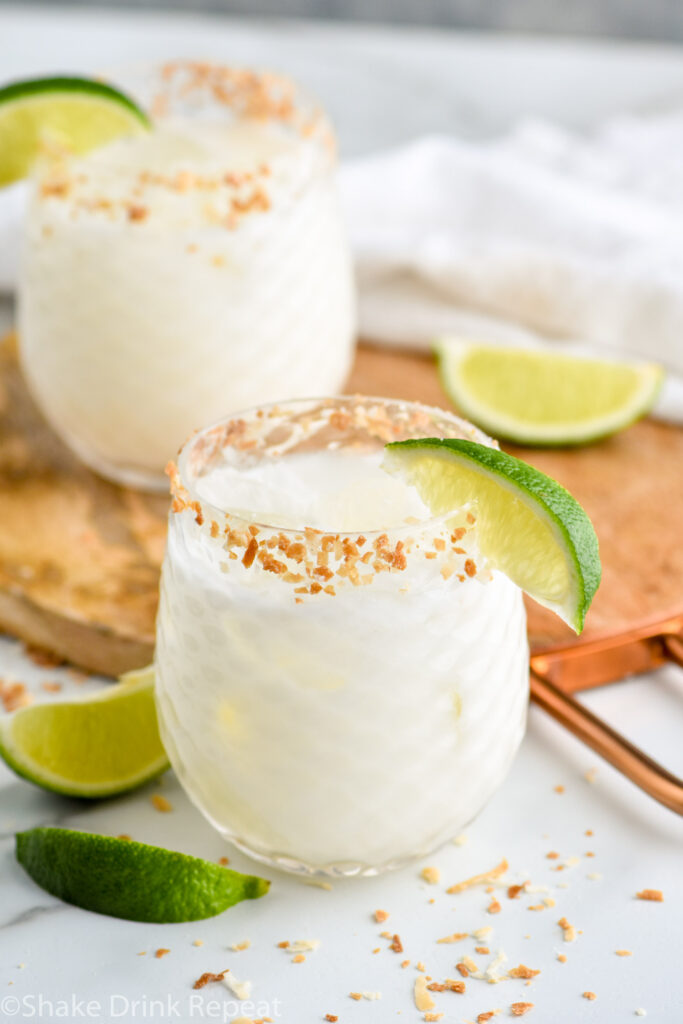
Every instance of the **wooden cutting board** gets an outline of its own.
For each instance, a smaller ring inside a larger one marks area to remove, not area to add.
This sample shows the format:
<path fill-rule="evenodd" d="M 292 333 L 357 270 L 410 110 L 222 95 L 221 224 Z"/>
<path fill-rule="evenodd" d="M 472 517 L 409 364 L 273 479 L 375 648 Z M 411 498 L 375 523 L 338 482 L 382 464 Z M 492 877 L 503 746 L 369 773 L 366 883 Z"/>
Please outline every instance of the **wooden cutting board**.
<path fill-rule="evenodd" d="M 80 464 L 47 427 L 29 397 L 17 366 L 15 342 L 10 338 L 0 344 L 0 628 L 81 667 L 111 675 L 148 663 L 152 655 L 158 579 L 165 541 L 167 497 L 143 494 L 104 482 Z M 624 629 L 643 619 L 679 610 L 683 602 L 683 546 L 680 541 L 683 500 L 683 430 L 647 419 L 612 438 L 584 449 L 558 450 L 509 449 L 560 481 L 583 503 L 594 523 L 601 543 L 604 579 L 588 618 L 584 637 Z M 448 408 L 430 357 L 360 347 L 347 391 L 418 400 Z M 574 634 L 553 615 L 528 600 L 530 640 L 535 651 L 572 639 Z"/>

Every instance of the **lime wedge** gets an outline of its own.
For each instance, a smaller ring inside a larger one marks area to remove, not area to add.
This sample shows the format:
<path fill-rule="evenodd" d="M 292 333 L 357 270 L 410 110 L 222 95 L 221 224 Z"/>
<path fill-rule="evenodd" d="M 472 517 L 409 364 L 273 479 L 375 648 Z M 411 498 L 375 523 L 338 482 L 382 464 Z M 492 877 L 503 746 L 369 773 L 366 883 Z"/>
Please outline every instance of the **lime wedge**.
<path fill-rule="evenodd" d="M 145 113 L 128 97 L 112 86 L 94 80 L 72 77 L 58 77 L 14 82 L 0 89 L 0 187 L 27 176 L 44 142 L 51 139 L 76 154 L 84 153 L 121 136 L 141 134 L 149 131 L 150 123 Z"/>
<path fill-rule="evenodd" d="M 435 349 L 444 388 L 459 411 L 494 436 L 505 438 L 524 444 L 544 446 L 587 443 L 616 432 L 645 414 L 653 405 L 663 380 L 663 370 L 655 364 L 604 361 L 543 351 L 481 344 L 459 339 L 445 339 L 436 343 Z"/>
<path fill-rule="evenodd" d="M 69 903 L 94 912 L 133 921 L 173 923 L 197 920 L 213 916 L 246 899 L 256 899 L 268 893 L 270 882 L 257 876 L 245 875 L 205 860 L 140 842 L 66 829 L 39 827 L 16 834 L 16 858 L 33 880 L 49 893 Z"/>
<path fill-rule="evenodd" d="M 554 611 L 578 633 L 582 630 L 586 612 L 600 582 L 601 572 L 597 538 L 588 516 L 571 494 L 549 477 L 522 461 L 494 448 L 464 440 L 426 438 L 393 443 L 386 446 L 383 467 L 415 487 L 434 515 L 455 511 L 468 503 L 476 503 L 477 535 L 480 550 L 493 567 L 500 570 L 538 602 Z"/>
<path fill-rule="evenodd" d="M 170 767 L 159 735 L 154 698 L 154 670 L 149 668 L 122 676 L 122 681 L 93 696 L 73 700 L 36 704 L 0 718 L 0 755 L 17 774 L 44 788 L 68 795 L 83 797 L 104 797 L 129 790 L 157 776 Z"/>

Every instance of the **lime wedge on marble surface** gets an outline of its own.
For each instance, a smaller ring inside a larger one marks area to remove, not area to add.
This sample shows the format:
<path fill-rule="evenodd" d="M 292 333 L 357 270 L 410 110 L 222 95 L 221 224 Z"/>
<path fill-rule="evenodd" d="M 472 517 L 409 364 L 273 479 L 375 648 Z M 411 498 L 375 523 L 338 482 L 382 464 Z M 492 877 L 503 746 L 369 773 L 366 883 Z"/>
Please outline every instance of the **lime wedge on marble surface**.
<path fill-rule="evenodd" d="M 477 539 L 482 553 L 493 567 L 500 570 L 538 602 L 554 611 L 578 633 L 582 630 L 586 613 L 600 581 L 601 571 L 597 538 L 587 514 L 575 499 L 558 483 L 526 463 L 494 448 L 464 440 L 426 438 L 393 443 L 386 446 L 383 467 L 415 487 L 434 515 L 447 514 L 471 502 L 475 507 Z"/>
<path fill-rule="evenodd" d="M 153 667 L 123 675 L 119 683 L 115 683 L 93 696 L 64 701 L 35 704 L 0 718 L 0 755 L 16 773 L 41 787 L 67 795 L 92 798 L 110 796 L 133 788 L 157 776 L 170 767 L 159 735 L 154 698 L 154 678 Z"/>
<path fill-rule="evenodd" d="M 127 96 L 112 86 L 99 81 L 75 77 L 51 77 L 13 82 L 0 89 L 0 186 L 4 186 L 27 176 L 43 144 L 52 142 L 76 154 L 85 153 L 119 137 L 145 133 L 151 126 L 146 114 Z"/>
<path fill-rule="evenodd" d="M 511 348 L 456 339 L 444 339 L 436 343 L 435 351 L 444 388 L 459 411 L 492 435 L 525 444 L 543 446 L 579 444 L 596 440 L 622 429 L 649 411 L 655 401 L 664 377 L 662 369 L 655 364 L 603 361 L 532 349 Z"/>
<path fill-rule="evenodd" d="M 205 860 L 136 841 L 65 829 L 40 827 L 16 834 L 16 858 L 34 881 L 52 895 L 87 910 L 133 921 L 172 923 L 203 919 L 220 913 L 242 900 L 259 898 L 269 892 L 270 882 L 257 876 L 245 875 Z"/>

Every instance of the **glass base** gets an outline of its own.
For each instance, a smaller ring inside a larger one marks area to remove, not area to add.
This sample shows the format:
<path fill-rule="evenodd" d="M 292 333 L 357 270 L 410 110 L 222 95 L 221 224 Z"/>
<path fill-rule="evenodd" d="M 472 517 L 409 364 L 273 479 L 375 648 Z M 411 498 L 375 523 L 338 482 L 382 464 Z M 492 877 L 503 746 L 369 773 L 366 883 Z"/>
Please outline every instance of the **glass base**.
<path fill-rule="evenodd" d="M 378 864 L 371 865 L 355 861 L 342 861 L 321 865 L 312 865 L 287 855 L 263 851 L 219 828 L 218 830 L 224 839 L 250 858 L 266 866 L 305 878 L 325 880 L 358 877 L 375 877 L 386 872 L 397 870 L 413 865 L 450 842 L 472 823 L 473 818 L 460 826 L 446 837 L 440 836 L 438 840 L 413 853 Z M 209 816 L 208 820 L 216 827 L 215 823 Z"/>

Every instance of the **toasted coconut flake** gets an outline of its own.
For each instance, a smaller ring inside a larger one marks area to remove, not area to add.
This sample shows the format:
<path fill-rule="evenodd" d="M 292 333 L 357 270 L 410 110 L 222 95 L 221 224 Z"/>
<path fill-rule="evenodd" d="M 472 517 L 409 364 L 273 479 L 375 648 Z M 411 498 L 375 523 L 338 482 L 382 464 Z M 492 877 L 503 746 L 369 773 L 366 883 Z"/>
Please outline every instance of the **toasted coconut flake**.
<path fill-rule="evenodd" d="M 166 948 L 158 948 L 155 952 L 155 958 L 159 959 L 170 953 L 170 949 Z"/>
<path fill-rule="evenodd" d="M 662 902 L 664 898 L 662 890 L 650 889 L 644 889 L 636 893 L 636 899 L 647 901 Z"/>
<path fill-rule="evenodd" d="M 448 944 L 458 942 L 469 937 L 469 932 L 458 932 L 448 936 L 446 936 L 437 940 L 437 944 Z"/>
<path fill-rule="evenodd" d="M 250 940 L 245 940 L 238 943 L 230 945 L 230 949 L 235 952 L 239 951 L 243 951 L 250 948 L 251 944 Z"/>
<path fill-rule="evenodd" d="M 452 841 L 454 845 L 459 846 L 464 846 L 468 841 L 468 836 L 464 833 L 455 837 Z"/>
<path fill-rule="evenodd" d="M 515 1017 L 520 1017 L 524 1015 L 534 1008 L 534 1004 L 530 1002 L 518 1002 L 511 1004 L 510 1009 L 511 1015 Z"/>
<path fill-rule="evenodd" d="M 582 994 L 583 998 L 588 999 L 586 1000 L 592 1001 L 596 999 L 597 997 L 595 993 L 591 991 L 584 991 Z"/>
<path fill-rule="evenodd" d="M 512 978 L 517 978 L 530 979 L 535 977 L 541 973 L 539 969 L 533 969 L 523 964 L 519 964 L 516 968 L 512 968 L 509 972 L 509 976 Z"/>
<path fill-rule="evenodd" d="M 390 944 L 389 949 L 396 953 L 402 953 L 404 950 L 401 940 L 398 934 L 394 934 L 392 938 L 392 942 Z"/>
<path fill-rule="evenodd" d="M 223 981 L 225 975 L 229 969 L 225 969 L 224 971 L 219 973 L 205 972 L 194 982 L 193 989 L 200 989 L 211 983 L 219 982 Z"/>
<path fill-rule="evenodd" d="M 438 868 L 433 866 L 425 866 L 421 872 L 421 877 L 429 884 L 437 884 L 440 880 L 440 872 Z"/>
<path fill-rule="evenodd" d="M 158 812 L 165 813 L 171 812 L 173 808 L 167 798 L 160 794 L 153 794 L 151 798 L 150 798 L 152 805 Z"/>
<path fill-rule="evenodd" d="M 493 898 L 487 908 L 487 912 L 490 914 L 495 914 L 500 913 L 501 909 L 501 905 L 499 901 L 495 898 Z"/>
<path fill-rule="evenodd" d="M 382 923 L 386 921 L 389 917 L 389 912 L 379 909 L 374 911 L 374 916 L 377 923 Z"/>
<path fill-rule="evenodd" d="M 508 870 L 508 862 L 504 857 L 497 866 L 487 872 L 481 873 L 454 885 L 450 887 L 446 890 L 448 894 L 456 894 L 478 885 L 485 885 L 496 880 Z"/>
<path fill-rule="evenodd" d="M 566 917 L 563 917 L 557 922 L 563 932 L 563 937 L 565 942 L 574 942 L 577 936 L 575 928 L 567 921 Z"/>
<path fill-rule="evenodd" d="M 631 950 L 626 949 L 618 949 L 614 951 L 618 957 L 629 957 L 633 955 Z"/>
<path fill-rule="evenodd" d="M 428 989 L 428 984 L 426 978 L 422 975 L 418 975 L 415 980 L 414 987 L 414 1000 L 417 1010 L 424 1012 L 434 1009 L 435 1005 L 434 1001 L 430 995 Z"/>

